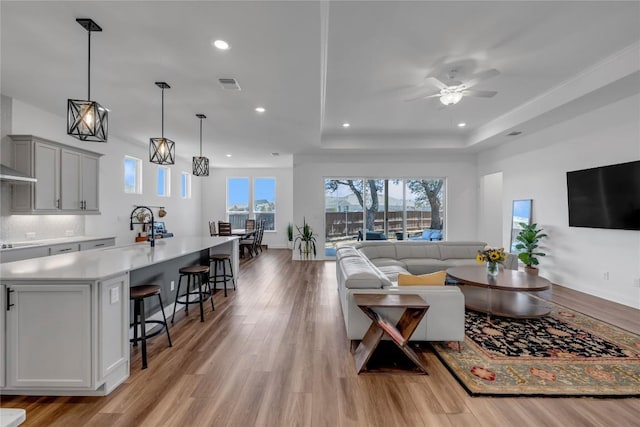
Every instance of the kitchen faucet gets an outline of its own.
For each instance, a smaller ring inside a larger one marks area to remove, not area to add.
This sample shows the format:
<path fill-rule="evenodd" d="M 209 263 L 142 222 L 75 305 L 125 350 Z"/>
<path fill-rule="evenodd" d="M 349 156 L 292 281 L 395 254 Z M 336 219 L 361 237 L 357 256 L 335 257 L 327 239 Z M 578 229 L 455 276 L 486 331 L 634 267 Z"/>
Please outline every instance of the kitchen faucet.
<path fill-rule="evenodd" d="M 138 217 L 134 214 L 139 210 L 145 210 L 149 211 L 151 218 L 151 238 L 147 240 L 149 240 L 151 248 L 155 246 L 154 225 L 154 216 L 153 212 L 149 207 L 145 206 L 136 206 L 131 213 L 130 220 L 130 230 L 134 230 L 133 225 L 136 224 L 142 224 L 146 224 L 143 216 L 142 222 L 134 222 L 134 216 Z"/>

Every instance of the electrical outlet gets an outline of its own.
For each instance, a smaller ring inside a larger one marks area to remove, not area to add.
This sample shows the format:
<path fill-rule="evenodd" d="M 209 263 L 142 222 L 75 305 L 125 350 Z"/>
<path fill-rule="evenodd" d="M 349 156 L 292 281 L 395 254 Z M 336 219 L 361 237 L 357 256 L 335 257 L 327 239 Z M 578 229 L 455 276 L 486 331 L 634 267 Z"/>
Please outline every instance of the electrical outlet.
<path fill-rule="evenodd" d="M 25 235 L 26 239 L 31 240 L 35 239 L 36 235 L 36 233 L 34 232 L 26 232 Z"/>
<path fill-rule="evenodd" d="M 640 287 L 640 277 L 637 277 L 633 279 L 633 286 L 636 287 Z"/>
<path fill-rule="evenodd" d="M 609 273 L 610 272 L 606 271 L 604 273 L 603 271 L 602 278 L 605 280 L 609 280 Z"/>
<path fill-rule="evenodd" d="M 171 281 L 170 284 L 170 289 L 172 292 L 175 288 L 175 281 Z"/>
<path fill-rule="evenodd" d="M 118 287 L 114 287 L 110 289 L 110 303 L 113 304 L 117 303 L 119 300 L 119 289 Z"/>
<path fill-rule="evenodd" d="M 65 236 L 69 237 L 74 236 L 74 230 L 65 230 Z"/>

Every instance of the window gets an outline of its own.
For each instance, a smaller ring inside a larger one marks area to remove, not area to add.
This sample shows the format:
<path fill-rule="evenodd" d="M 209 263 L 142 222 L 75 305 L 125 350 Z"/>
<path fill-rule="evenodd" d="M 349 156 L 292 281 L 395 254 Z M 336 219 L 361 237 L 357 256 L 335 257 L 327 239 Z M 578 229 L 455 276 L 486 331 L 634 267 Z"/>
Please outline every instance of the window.
<path fill-rule="evenodd" d="M 438 240 L 443 240 L 445 211 L 444 204 L 446 182 L 444 178 L 419 178 L 410 179 L 338 178 L 325 179 L 325 234 L 326 242 L 325 255 L 330 256 L 335 255 L 335 247 L 339 242 L 358 240 Z"/>
<path fill-rule="evenodd" d="M 228 178 L 227 187 L 227 213 L 229 222 L 231 222 L 233 228 L 244 228 L 246 219 L 253 217 L 258 221 L 265 220 L 265 230 L 271 231 L 275 231 L 275 194 L 276 182 L 275 178 L 254 178 L 252 182 L 249 178 Z"/>
<path fill-rule="evenodd" d="M 227 193 L 227 213 L 229 222 L 231 222 L 233 228 L 245 228 L 245 220 L 249 218 L 249 203 L 250 199 L 249 190 L 249 178 L 228 178 Z"/>
<path fill-rule="evenodd" d="M 256 221 L 265 220 L 265 230 L 275 231 L 275 192 L 276 182 L 275 178 L 254 178 L 254 197 L 253 210 Z"/>
<path fill-rule="evenodd" d="M 181 175 L 181 197 L 184 199 L 190 199 L 191 197 L 191 175 L 187 172 L 182 172 Z"/>
<path fill-rule="evenodd" d="M 160 197 L 170 197 L 170 168 L 163 166 L 158 166 L 157 173 L 157 195 Z"/>
<path fill-rule="evenodd" d="M 125 193 L 138 194 L 142 194 L 142 161 L 139 159 L 124 155 L 124 189 Z"/>

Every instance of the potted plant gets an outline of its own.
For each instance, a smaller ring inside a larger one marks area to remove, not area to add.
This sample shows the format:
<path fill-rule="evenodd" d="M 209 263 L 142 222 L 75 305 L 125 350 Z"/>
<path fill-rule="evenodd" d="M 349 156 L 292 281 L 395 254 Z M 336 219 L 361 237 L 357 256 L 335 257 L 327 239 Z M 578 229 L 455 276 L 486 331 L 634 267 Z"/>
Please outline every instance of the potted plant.
<path fill-rule="evenodd" d="M 312 252 L 315 257 L 316 253 L 316 239 L 311 228 L 309 224 L 306 223 L 306 218 L 303 217 L 303 226 L 301 227 L 296 226 L 298 234 L 295 239 L 294 244 L 294 248 L 296 244 L 298 244 L 298 248 L 301 255 L 303 254 L 308 257 Z"/>
<path fill-rule="evenodd" d="M 544 233 L 542 228 L 538 229 L 536 223 L 529 225 L 525 223 L 520 223 L 521 230 L 516 238 L 517 243 L 515 249 L 519 251 L 518 257 L 525 265 L 525 271 L 531 274 L 538 274 L 538 270 L 536 266 L 540 263 L 537 258 L 547 255 L 538 249 L 540 240 L 548 235 Z"/>
<path fill-rule="evenodd" d="M 292 223 L 288 223 L 287 227 L 288 247 L 290 249 L 294 248 L 293 247 L 293 225 Z"/>

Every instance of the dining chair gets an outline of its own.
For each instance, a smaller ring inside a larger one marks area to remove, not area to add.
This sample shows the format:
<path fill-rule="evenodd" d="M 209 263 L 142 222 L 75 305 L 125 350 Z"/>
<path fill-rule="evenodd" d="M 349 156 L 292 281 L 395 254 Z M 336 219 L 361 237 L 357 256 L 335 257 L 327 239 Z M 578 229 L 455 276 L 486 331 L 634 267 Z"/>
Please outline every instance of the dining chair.
<path fill-rule="evenodd" d="M 240 242 L 240 251 L 241 256 L 244 256 L 244 252 L 246 248 L 251 257 L 258 255 L 258 247 L 261 233 L 264 227 L 264 222 L 260 221 L 254 231 L 250 237 L 243 238 Z"/>
<path fill-rule="evenodd" d="M 216 231 L 216 225 L 215 221 L 209 221 L 209 226 L 210 236 L 217 236 L 218 234 Z"/>
<path fill-rule="evenodd" d="M 266 220 L 261 220 L 259 225 L 258 228 L 258 235 L 255 237 L 257 238 L 255 251 L 257 256 L 257 249 L 259 249 L 261 253 L 262 251 L 262 240 L 264 232 Z"/>
<path fill-rule="evenodd" d="M 218 221 L 218 235 L 221 236 L 232 236 L 232 227 L 230 222 L 228 222 Z"/>
<path fill-rule="evenodd" d="M 254 231 L 255 229 L 256 224 L 256 220 L 254 219 L 246 219 L 245 224 L 245 230 L 248 231 Z"/>

